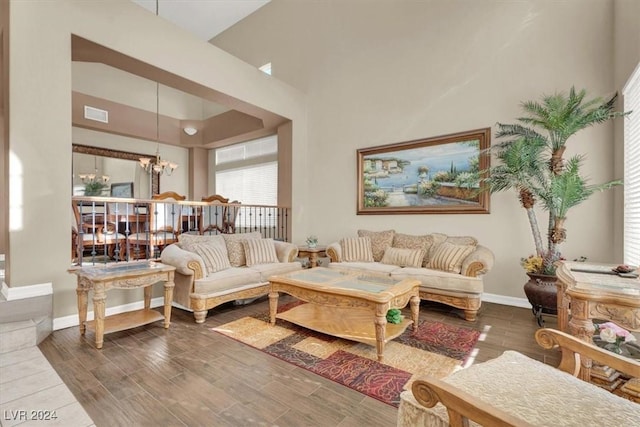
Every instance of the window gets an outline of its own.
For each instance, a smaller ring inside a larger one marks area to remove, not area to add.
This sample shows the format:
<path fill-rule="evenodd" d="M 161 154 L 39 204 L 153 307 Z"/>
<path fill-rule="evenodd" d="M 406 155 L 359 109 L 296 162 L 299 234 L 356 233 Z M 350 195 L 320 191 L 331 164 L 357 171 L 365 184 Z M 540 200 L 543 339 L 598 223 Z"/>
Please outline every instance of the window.
<path fill-rule="evenodd" d="M 624 264 L 636 266 L 640 265 L 640 136 L 640 63 L 636 68 L 623 90 L 624 100 L 624 111 L 633 111 L 624 119 Z"/>
<path fill-rule="evenodd" d="M 277 191 L 278 185 L 277 137 L 276 135 L 218 149 L 215 153 L 216 170 L 215 175 L 215 192 L 233 201 L 237 200 L 243 204 L 273 206 L 277 205 L 278 197 Z M 241 225 L 250 222 L 255 225 L 266 226 L 274 226 L 276 218 L 275 211 L 271 208 L 263 208 L 261 213 L 240 208 L 238 219 Z"/>

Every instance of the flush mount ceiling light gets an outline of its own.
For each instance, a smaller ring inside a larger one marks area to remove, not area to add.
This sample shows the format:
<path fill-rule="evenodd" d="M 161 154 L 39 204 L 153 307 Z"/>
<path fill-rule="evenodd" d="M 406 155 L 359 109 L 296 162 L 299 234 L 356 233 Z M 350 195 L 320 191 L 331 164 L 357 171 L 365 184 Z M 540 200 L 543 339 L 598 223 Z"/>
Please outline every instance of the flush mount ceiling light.
<path fill-rule="evenodd" d="M 189 127 L 185 127 L 183 130 L 187 135 L 191 136 L 195 135 L 198 131 L 199 130 L 193 127 L 187 126 Z"/>

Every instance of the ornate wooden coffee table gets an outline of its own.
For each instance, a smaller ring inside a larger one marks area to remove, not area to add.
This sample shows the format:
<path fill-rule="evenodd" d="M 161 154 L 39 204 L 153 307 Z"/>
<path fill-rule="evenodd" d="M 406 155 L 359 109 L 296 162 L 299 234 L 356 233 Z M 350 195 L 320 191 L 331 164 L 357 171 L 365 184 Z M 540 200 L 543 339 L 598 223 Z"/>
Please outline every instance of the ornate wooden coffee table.
<path fill-rule="evenodd" d="M 413 324 L 414 331 L 417 327 L 419 312 L 419 280 L 405 279 L 398 282 L 385 277 L 340 272 L 321 267 L 270 277 L 269 307 L 271 325 L 275 324 L 277 318 L 282 319 L 319 332 L 346 339 L 376 346 L 379 361 L 383 360 L 384 347 L 386 343 L 403 333 L 409 325 Z M 412 320 L 405 319 L 399 324 L 387 323 L 386 316 L 388 309 L 405 307 L 410 302 Z M 279 292 L 283 292 L 309 303 L 300 305 L 277 315 Z"/>

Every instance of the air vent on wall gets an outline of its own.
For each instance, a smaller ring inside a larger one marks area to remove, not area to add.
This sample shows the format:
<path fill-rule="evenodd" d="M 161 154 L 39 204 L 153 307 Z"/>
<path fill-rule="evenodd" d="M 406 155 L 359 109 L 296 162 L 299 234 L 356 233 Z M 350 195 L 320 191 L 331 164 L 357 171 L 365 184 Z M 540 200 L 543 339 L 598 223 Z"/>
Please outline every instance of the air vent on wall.
<path fill-rule="evenodd" d="M 84 118 L 87 119 L 101 122 L 108 123 L 108 111 L 99 109 L 94 107 L 86 106 L 85 104 L 84 109 Z"/>

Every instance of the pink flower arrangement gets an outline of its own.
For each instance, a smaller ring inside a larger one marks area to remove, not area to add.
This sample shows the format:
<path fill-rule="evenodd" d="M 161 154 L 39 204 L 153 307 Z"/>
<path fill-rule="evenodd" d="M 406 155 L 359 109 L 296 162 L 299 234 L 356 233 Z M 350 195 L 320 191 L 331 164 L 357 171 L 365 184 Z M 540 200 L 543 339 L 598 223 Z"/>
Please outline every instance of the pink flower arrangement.
<path fill-rule="evenodd" d="M 612 322 L 607 322 L 600 324 L 595 324 L 596 329 L 596 333 L 598 333 L 601 340 L 609 344 L 604 346 L 606 348 L 617 353 L 621 352 L 620 344 L 629 342 L 636 341 L 635 336 L 628 331 Z"/>

